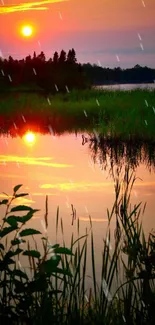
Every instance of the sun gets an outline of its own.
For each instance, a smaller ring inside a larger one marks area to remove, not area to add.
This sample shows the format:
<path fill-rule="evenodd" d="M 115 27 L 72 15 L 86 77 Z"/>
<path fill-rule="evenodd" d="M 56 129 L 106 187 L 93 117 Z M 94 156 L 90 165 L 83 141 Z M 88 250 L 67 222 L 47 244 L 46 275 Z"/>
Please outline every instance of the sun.
<path fill-rule="evenodd" d="M 25 134 L 24 139 L 27 144 L 32 144 L 30 145 L 34 144 L 34 143 L 36 139 L 36 137 L 34 133 L 29 131 Z"/>
<path fill-rule="evenodd" d="M 21 28 L 21 32 L 24 37 L 28 37 L 32 36 L 33 32 L 33 27 L 30 25 L 25 25 Z"/>

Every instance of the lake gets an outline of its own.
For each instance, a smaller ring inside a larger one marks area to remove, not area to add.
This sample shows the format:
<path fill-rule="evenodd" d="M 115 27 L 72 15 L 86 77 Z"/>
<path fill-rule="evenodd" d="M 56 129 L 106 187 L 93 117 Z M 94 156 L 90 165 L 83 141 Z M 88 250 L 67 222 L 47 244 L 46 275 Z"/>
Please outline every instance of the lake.
<path fill-rule="evenodd" d="M 96 87 L 100 89 L 115 90 L 124 90 L 129 91 L 127 90 L 141 89 L 145 89 L 150 90 L 150 91 L 155 89 L 155 83 L 150 83 L 146 84 L 124 84 L 108 85 L 101 85 Z"/>
<path fill-rule="evenodd" d="M 132 169 L 134 168 L 137 179 L 131 197 L 131 202 L 133 206 L 141 202 L 147 204 L 143 220 L 143 224 L 146 234 L 155 226 L 154 212 L 155 210 L 155 175 L 154 171 L 155 161 L 152 154 L 150 154 L 149 147 L 144 146 L 135 153 L 136 145 L 126 150 L 126 154 L 119 154 L 118 147 L 108 148 L 104 158 L 99 154 L 96 158 L 97 160 L 95 165 L 93 159 L 95 149 L 87 134 L 65 134 L 61 136 L 43 135 L 36 132 L 34 141 L 30 144 L 29 140 L 19 137 L 12 138 L 1 135 L 0 140 L 1 153 L 0 158 L 1 169 L 0 174 L 1 179 L 0 186 L 0 198 L 3 199 L 7 196 L 3 192 L 11 195 L 13 187 L 18 184 L 23 184 L 22 192 L 28 192 L 29 196 L 17 199 L 17 204 L 27 204 L 34 208 L 41 209 L 29 223 L 29 226 L 44 232 L 45 197 L 48 195 L 48 233 L 51 243 L 55 244 L 55 224 L 57 207 L 59 206 L 60 210 L 60 215 L 63 221 L 66 246 L 70 243 L 72 230 L 76 234 L 77 220 L 79 217 L 80 223 L 80 235 L 84 235 L 86 227 L 90 229 L 89 216 L 91 216 L 93 225 L 95 246 L 96 253 L 95 257 L 97 268 L 98 280 L 100 269 L 102 248 L 108 222 L 107 209 L 111 209 L 114 202 L 114 181 L 110 173 L 111 162 L 122 164 L 122 169 L 129 163 Z M 72 203 L 76 211 L 76 219 L 72 226 Z M 116 221 L 112 220 L 111 230 L 114 232 Z M 57 239 L 62 240 L 60 235 Z M 154 146 L 152 149 L 154 153 Z"/>

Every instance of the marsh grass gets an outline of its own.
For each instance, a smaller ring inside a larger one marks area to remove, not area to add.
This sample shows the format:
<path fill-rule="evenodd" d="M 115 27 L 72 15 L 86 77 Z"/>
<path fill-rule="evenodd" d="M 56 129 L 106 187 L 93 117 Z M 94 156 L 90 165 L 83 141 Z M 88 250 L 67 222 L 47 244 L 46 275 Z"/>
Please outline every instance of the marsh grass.
<path fill-rule="evenodd" d="M 133 173 L 129 173 L 127 167 L 122 180 L 120 168 L 113 175 L 115 187 L 115 201 L 111 211 L 107 210 L 108 222 L 107 233 L 103 240 L 102 263 L 100 278 L 100 283 L 97 282 L 95 256 L 95 247 L 92 222 L 90 216 L 90 225 L 83 235 L 80 234 L 80 223 L 78 218 L 76 221 L 76 211 L 72 206 L 73 222 L 77 227 L 77 236 L 72 234 L 69 248 L 65 246 L 63 222 L 59 215 L 59 208 L 57 211 L 55 228 L 56 232 L 56 244 L 51 246 L 47 236 L 41 238 L 43 249 L 42 255 L 38 250 L 35 236 L 42 236 L 38 230 L 24 227 L 37 211 L 27 206 L 16 206 L 12 208 L 13 201 L 18 197 L 27 195 L 27 193 L 16 194 L 22 185 L 15 186 L 11 199 L 1 201 L 1 205 L 6 206 L 6 212 L 0 230 L 0 251 L 1 255 L 0 264 L 0 318 L 1 324 L 64 324 L 69 325 L 74 323 L 79 324 L 124 324 L 153 325 L 155 321 L 154 315 L 155 301 L 155 236 L 153 232 L 146 238 L 139 218 L 145 211 L 145 205 L 142 210 L 141 203 L 131 210 L 130 203 L 130 197 L 133 186 L 136 179 Z M 27 273 L 24 268 L 20 269 L 17 262 L 21 255 L 28 257 L 31 274 Z M 88 245 L 90 245 L 90 254 L 92 270 L 87 271 L 88 255 Z M 48 198 L 46 197 L 45 224 L 48 228 Z M 111 234 L 111 221 L 114 217 L 116 221 L 115 233 Z M 34 249 L 30 249 L 28 237 L 33 235 Z M 58 233 L 62 234 L 62 247 L 57 243 Z M 87 288 L 87 276 L 91 278 L 91 287 Z M 114 238 L 115 244 L 111 251 L 110 244 Z M 24 216 L 16 216 L 16 213 L 24 213 Z M 14 234 L 11 240 L 9 235 Z"/>
<path fill-rule="evenodd" d="M 53 96 L 49 94 L 26 93 L 18 92 L 14 94 L 10 93 L 6 95 L 4 94 L 0 94 L 0 99 L 1 103 L 0 110 L 1 121 L 3 117 L 11 120 L 13 119 L 21 124 L 21 117 L 19 117 L 19 112 L 24 115 L 27 121 L 31 118 L 33 121 L 37 117 L 44 118 L 45 124 L 51 119 L 54 125 L 54 120 L 59 119 L 59 123 L 65 126 L 68 121 L 76 128 L 81 126 L 83 130 L 90 127 L 95 128 L 99 131 L 104 134 L 110 133 L 113 137 L 118 136 L 123 138 L 140 137 L 147 139 L 154 138 L 155 100 L 155 91 L 142 90 L 122 91 L 115 91 L 95 89 L 79 91 L 74 90 L 68 93 L 64 94 L 59 93 Z M 87 116 L 85 115 L 84 111 L 86 112 Z"/>

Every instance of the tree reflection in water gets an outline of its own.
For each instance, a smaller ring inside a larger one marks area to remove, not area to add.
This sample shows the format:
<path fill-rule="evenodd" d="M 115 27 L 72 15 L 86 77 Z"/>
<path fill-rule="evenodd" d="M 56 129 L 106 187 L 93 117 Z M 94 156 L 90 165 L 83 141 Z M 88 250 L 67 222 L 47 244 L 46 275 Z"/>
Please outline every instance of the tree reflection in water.
<path fill-rule="evenodd" d="M 124 166 L 128 166 L 135 171 L 138 166 L 143 163 L 150 171 L 155 169 L 155 141 L 149 141 L 145 142 L 144 140 L 138 139 L 129 139 L 128 141 L 124 141 L 119 138 L 113 138 L 109 136 L 104 136 L 100 134 L 96 138 L 96 135 L 91 133 L 86 136 L 82 134 L 82 145 L 88 144 L 90 151 L 91 157 L 94 162 L 94 164 L 98 163 L 101 167 L 101 168 L 105 170 L 109 168 L 112 174 L 114 167 L 120 168 Z"/>

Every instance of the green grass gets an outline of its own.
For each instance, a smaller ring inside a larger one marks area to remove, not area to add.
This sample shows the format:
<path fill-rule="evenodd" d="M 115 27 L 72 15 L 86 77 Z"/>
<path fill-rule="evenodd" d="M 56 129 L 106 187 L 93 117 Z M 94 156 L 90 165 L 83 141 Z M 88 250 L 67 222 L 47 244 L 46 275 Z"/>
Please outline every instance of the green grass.
<path fill-rule="evenodd" d="M 141 137 L 146 139 L 154 139 L 155 135 L 154 129 L 155 121 L 155 115 L 153 107 L 155 106 L 155 91 L 142 90 L 124 91 L 113 91 L 93 89 L 92 90 L 78 91 L 74 91 L 65 94 L 47 95 L 48 96 L 35 93 L 23 93 L 21 92 L 4 94 L 0 94 L 0 99 L 1 103 L 0 108 L 0 118 L 11 118 L 15 119 L 19 117 L 19 112 L 24 115 L 27 119 L 30 117 L 35 119 L 37 115 L 40 119 L 43 115 L 46 120 L 51 118 L 60 119 L 62 124 L 64 119 L 69 121 L 75 129 L 81 125 L 82 125 L 82 129 L 95 128 L 103 134 L 110 133 L 114 138 L 115 136 L 124 138 L 135 137 Z"/>
<path fill-rule="evenodd" d="M 27 195 L 27 193 L 18 193 L 21 185 L 14 187 L 12 198 L 0 202 L 6 209 L 0 231 L 0 324 L 47 324 L 63 324 L 70 325 L 74 323 L 84 325 L 88 324 L 105 325 L 113 324 L 144 325 L 153 325 L 155 321 L 155 236 L 153 232 L 146 238 L 139 218 L 145 212 L 140 203 L 131 210 L 130 203 L 130 196 L 135 180 L 134 173 L 130 173 L 127 167 L 123 179 L 120 176 L 122 171 L 117 169 L 116 174 L 113 173 L 115 189 L 115 201 L 111 211 L 107 211 L 108 219 L 107 233 L 103 241 L 101 281 L 97 282 L 97 278 L 95 258 L 95 246 L 93 232 L 93 226 L 90 217 L 90 226 L 81 237 L 80 230 L 80 223 L 77 219 L 77 236 L 72 234 L 69 247 L 66 247 L 64 239 L 63 221 L 59 215 L 59 208 L 57 212 L 55 228 L 57 237 L 60 232 L 62 236 L 62 247 L 57 243 L 51 246 L 47 237 L 41 237 L 41 233 L 35 229 L 27 228 L 26 225 L 37 211 L 27 206 L 18 206 L 12 207 L 12 203 L 18 197 Z M 88 246 L 90 241 L 92 270 L 88 270 L 91 277 L 91 288 L 87 288 L 86 281 L 88 274 L 87 264 L 88 260 Z M 111 252 L 109 243 L 113 238 L 110 228 L 112 218 L 116 218 L 116 227 L 114 236 L 115 244 Z M 27 260 L 28 272 L 24 266 L 20 270 L 18 262 L 23 254 Z M 48 199 L 46 198 L 45 226 L 48 227 Z M 35 235 L 42 243 L 43 247 L 42 252 L 38 251 L 38 247 Z M 30 247 L 29 239 L 31 235 L 35 247 Z M 76 212 L 73 208 L 73 220 Z M 125 187 L 122 195 L 122 190 L 121 186 Z"/>

